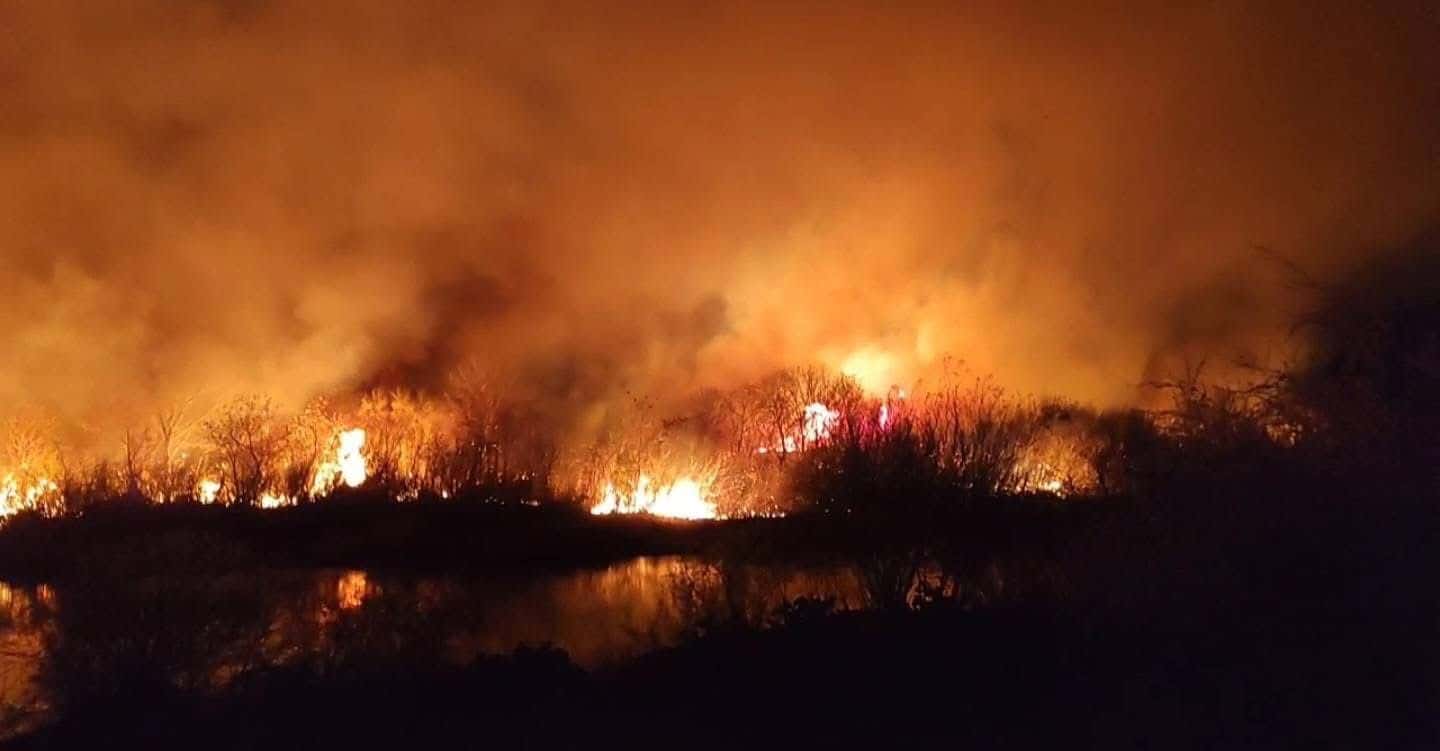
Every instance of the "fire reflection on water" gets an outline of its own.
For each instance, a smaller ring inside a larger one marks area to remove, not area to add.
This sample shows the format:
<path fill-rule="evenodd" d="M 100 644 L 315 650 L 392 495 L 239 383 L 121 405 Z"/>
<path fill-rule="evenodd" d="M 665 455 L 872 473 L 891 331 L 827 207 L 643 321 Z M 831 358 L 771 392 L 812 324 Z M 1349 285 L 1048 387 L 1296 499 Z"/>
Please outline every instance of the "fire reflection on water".
<path fill-rule="evenodd" d="M 834 598 L 837 609 L 859 607 L 863 601 L 857 578 L 850 571 L 747 566 L 721 568 L 692 558 L 638 558 L 602 568 L 555 573 L 522 573 L 467 577 L 418 577 L 351 570 L 275 573 L 255 586 L 266 594 L 248 615 L 205 613 L 208 618 L 251 618 L 241 633 L 264 635 L 250 646 L 262 664 L 287 664 L 300 660 L 366 658 L 366 649 L 421 649 L 461 664 L 483 654 L 507 653 L 522 645 L 552 645 L 566 651 L 575 663 L 587 669 L 611 664 L 680 640 L 700 623 L 724 616 L 759 623 L 786 600 L 801 597 Z M 55 633 L 68 598 L 84 594 L 44 585 L 26 588 L 0 584 L 0 705 L 8 709 L 0 718 L 0 738 L 21 728 L 12 716 L 42 717 L 46 703 L 35 681 L 46 657 L 44 644 L 67 634 Z M 240 673 L 246 665 L 212 662 L 216 683 Z M 188 624 L 167 624 L 167 633 L 183 634 L 201 630 Z M 148 592 L 156 583 L 136 584 Z M 435 645 L 415 644 L 426 640 L 439 640 Z"/>
<path fill-rule="evenodd" d="M 29 728 L 47 706 L 39 694 L 36 681 L 43 656 L 43 633 L 44 611 L 55 604 L 54 590 L 44 585 L 33 589 L 19 588 L 0 581 L 0 739 Z"/>

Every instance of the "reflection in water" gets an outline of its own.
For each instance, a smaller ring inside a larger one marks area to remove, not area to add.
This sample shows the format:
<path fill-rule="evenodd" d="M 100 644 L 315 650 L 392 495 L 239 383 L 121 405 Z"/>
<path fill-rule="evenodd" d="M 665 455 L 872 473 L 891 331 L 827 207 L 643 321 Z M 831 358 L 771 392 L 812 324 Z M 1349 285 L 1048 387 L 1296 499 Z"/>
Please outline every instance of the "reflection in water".
<path fill-rule="evenodd" d="M 308 663 L 321 665 L 382 659 L 414 664 L 433 659 L 465 663 L 482 654 L 508 653 L 521 645 L 550 644 L 565 650 L 582 668 L 604 666 L 677 641 L 718 622 L 740 620 L 757 625 L 786 601 L 801 597 L 834 598 L 838 608 L 858 607 L 863 600 L 853 572 L 775 567 L 717 565 L 681 557 L 636 559 L 604 568 L 561 573 L 420 577 L 351 570 L 267 573 L 210 579 L 180 575 L 140 580 L 117 579 L 61 588 L 0 586 L 0 699 L 7 711 L 0 720 L 14 728 L 19 708 L 44 708 L 35 678 L 48 663 L 50 676 L 60 671 L 104 673 L 106 665 L 74 663 L 75 655 L 130 651 L 168 673 L 202 677 L 213 686 L 257 666 Z"/>
<path fill-rule="evenodd" d="M 342 610 L 350 610 L 361 607 L 370 592 L 370 588 L 365 571 L 352 570 L 344 573 L 337 583 L 337 605 Z"/>
<path fill-rule="evenodd" d="M 25 729 L 45 706 L 36 688 L 36 680 L 43 653 L 41 625 L 45 608 L 53 606 L 55 593 L 49 587 L 41 587 L 39 592 L 16 587 L 0 582 L 0 739 Z"/>

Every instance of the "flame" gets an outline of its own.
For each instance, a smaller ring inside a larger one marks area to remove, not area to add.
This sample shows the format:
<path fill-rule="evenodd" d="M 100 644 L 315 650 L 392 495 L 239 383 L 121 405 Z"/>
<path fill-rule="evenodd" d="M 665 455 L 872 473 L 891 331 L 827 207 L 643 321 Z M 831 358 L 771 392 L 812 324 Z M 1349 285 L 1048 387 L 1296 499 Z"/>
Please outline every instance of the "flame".
<path fill-rule="evenodd" d="M 196 497 L 199 503 L 208 505 L 216 502 L 221 488 L 221 483 L 212 479 L 203 479 L 198 485 L 196 491 Z"/>
<path fill-rule="evenodd" d="M 294 499 L 288 496 L 280 495 L 269 493 L 264 493 L 259 500 L 261 509 L 273 509 L 293 505 L 295 503 Z"/>
<path fill-rule="evenodd" d="M 781 453 L 793 453 L 825 441 L 838 421 L 841 413 L 820 402 L 813 402 L 804 407 L 800 430 L 796 433 L 784 436 L 774 447 L 763 446 L 757 449 L 757 453 L 764 454 L 773 451 Z"/>
<path fill-rule="evenodd" d="M 692 520 L 718 518 L 715 503 L 706 500 L 707 488 L 698 481 L 688 477 L 679 479 L 671 484 L 652 488 L 651 477 L 641 474 L 632 492 L 627 496 L 616 489 L 613 483 L 606 483 L 600 502 L 590 509 L 593 515 L 644 513 L 663 517 Z"/>
<path fill-rule="evenodd" d="M 199 503 L 207 505 L 217 502 L 222 486 L 221 482 L 211 479 L 203 479 L 198 484 L 196 490 L 196 498 Z M 262 509 L 272 509 L 286 506 L 295 505 L 295 499 L 291 496 L 267 492 L 259 497 L 259 504 Z"/>
<path fill-rule="evenodd" d="M 311 489 L 311 495 L 324 495 L 342 483 L 349 488 L 360 487 L 368 477 L 368 466 L 363 451 L 366 441 L 366 433 L 364 429 L 356 428 L 338 432 L 334 441 L 337 445 L 333 458 L 327 459 L 317 467 Z"/>
<path fill-rule="evenodd" d="M 0 517 L 13 515 L 22 511 L 36 509 L 42 500 L 59 490 L 58 485 L 51 479 L 44 477 L 37 478 L 29 482 L 25 482 L 8 472 L 0 481 Z"/>
<path fill-rule="evenodd" d="M 893 385 L 887 394 L 885 401 L 881 403 L 878 418 L 879 427 L 883 430 L 888 428 L 896 412 L 907 397 L 905 390 Z"/>
<path fill-rule="evenodd" d="M 806 406 L 804 410 L 804 419 L 802 433 L 806 442 L 811 444 L 819 442 L 829 437 L 831 431 L 840 417 L 840 412 L 831 409 L 822 403 L 816 402 Z"/>
<path fill-rule="evenodd" d="M 1020 493 L 1039 493 L 1064 498 L 1071 494 L 1072 488 L 1062 465 L 1041 461 L 1025 461 L 1021 465 L 1017 480 L 1009 490 Z"/>

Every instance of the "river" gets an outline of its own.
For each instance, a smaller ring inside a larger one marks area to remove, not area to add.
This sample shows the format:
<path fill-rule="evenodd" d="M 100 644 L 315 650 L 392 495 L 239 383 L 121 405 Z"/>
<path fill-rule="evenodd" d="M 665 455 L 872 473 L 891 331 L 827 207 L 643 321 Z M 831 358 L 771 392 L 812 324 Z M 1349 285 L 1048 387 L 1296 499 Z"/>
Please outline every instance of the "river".
<path fill-rule="evenodd" d="M 783 603 L 801 598 L 830 599 L 836 609 L 858 608 L 864 599 L 856 576 L 849 569 L 781 566 L 722 566 L 687 557 L 641 557 L 598 568 L 553 572 L 442 576 L 359 570 L 272 571 L 204 577 L 181 572 L 137 581 L 117 578 L 58 586 L 0 584 L 0 723 L 14 733 L 43 717 L 50 703 L 46 688 L 75 675 L 105 674 L 139 664 L 187 687 L 218 687 L 247 669 L 308 661 L 338 664 L 347 660 L 400 659 L 410 663 L 434 659 L 462 665 L 482 654 L 506 654 L 522 646 L 552 646 L 566 651 L 574 663 L 586 669 L 602 669 L 725 621 L 763 624 Z"/>

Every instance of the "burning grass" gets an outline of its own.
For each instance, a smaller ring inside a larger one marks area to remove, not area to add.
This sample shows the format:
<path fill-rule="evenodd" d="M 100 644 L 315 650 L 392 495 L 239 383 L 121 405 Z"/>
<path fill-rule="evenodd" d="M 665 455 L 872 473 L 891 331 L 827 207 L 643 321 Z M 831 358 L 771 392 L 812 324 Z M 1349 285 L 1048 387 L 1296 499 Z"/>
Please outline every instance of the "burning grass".
<path fill-rule="evenodd" d="M 268 509 L 304 504 L 357 491 L 398 502 L 466 497 L 532 505 L 556 498 L 574 498 L 593 515 L 640 514 L 684 520 L 780 516 L 810 510 L 834 513 L 877 512 L 897 504 L 936 505 L 969 498 L 1026 495 L 1062 498 L 1132 492 L 1148 483 L 1165 448 L 1195 447 L 1196 420 L 1208 426 L 1220 419 L 1197 406 L 1199 390 L 1178 393 L 1176 410 L 1101 414 L 1077 405 L 1012 396 L 989 380 L 956 373 L 929 387 L 866 392 L 852 376 L 801 367 L 692 402 L 683 413 L 663 413 L 643 399 L 606 410 L 588 440 L 549 433 L 531 406 L 511 402 L 477 378 L 456 379 L 454 391 L 429 396 L 407 391 L 373 391 L 345 408 L 321 399 L 292 414 L 257 396 L 242 396 L 206 411 L 178 408 L 126 433 L 118 456 L 88 457 L 67 449 L 50 421 L 16 418 L 5 425 L 0 464 L 0 517 L 25 512 L 64 516 L 119 497 L 155 503 L 187 502 Z M 1253 439 L 1293 449 L 1295 430 L 1278 431 L 1258 417 L 1209 403 L 1235 423 L 1256 424 Z"/>

